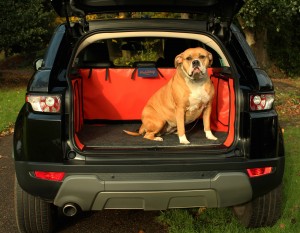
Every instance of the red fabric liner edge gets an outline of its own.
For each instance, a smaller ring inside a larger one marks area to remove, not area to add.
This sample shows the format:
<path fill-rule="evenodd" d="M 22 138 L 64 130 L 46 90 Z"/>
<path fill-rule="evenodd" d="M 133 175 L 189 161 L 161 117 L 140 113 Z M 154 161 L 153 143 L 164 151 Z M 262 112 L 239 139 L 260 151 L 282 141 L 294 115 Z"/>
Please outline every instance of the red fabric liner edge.
<path fill-rule="evenodd" d="M 227 147 L 228 147 L 233 143 L 234 139 L 234 135 L 235 129 L 234 131 L 235 117 L 236 112 L 235 107 L 235 95 L 233 94 L 231 95 L 230 96 L 230 107 L 229 124 L 229 128 L 228 135 L 224 143 L 223 144 Z M 229 79 L 229 84 L 230 90 L 234 90 L 234 83 L 232 79 Z"/>
<path fill-rule="evenodd" d="M 75 142 L 78 148 L 82 151 L 85 146 L 86 145 L 82 144 L 77 135 L 77 133 L 75 133 L 74 136 Z"/>

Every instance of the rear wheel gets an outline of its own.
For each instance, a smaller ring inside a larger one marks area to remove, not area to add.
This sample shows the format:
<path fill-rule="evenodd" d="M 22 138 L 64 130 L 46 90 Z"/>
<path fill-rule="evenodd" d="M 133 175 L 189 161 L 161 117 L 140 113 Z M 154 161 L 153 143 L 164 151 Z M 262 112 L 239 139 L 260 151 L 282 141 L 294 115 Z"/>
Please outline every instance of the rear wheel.
<path fill-rule="evenodd" d="M 17 179 L 15 181 L 15 212 L 17 223 L 18 228 L 20 233 L 49 233 L 53 231 L 53 212 L 54 206 L 51 204 L 44 201 L 37 197 L 31 195 L 24 191 L 19 185 Z"/>
<path fill-rule="evenodd" d="M 252 201 L 245 204 L 233 207 L 233 211 L 239 220 L 245 227 L 250 228 L 273 226 L 276 222 L 281 216 L 282 212 L 282 184 L 270 192 L 262 196 L 257 198 Z"/>

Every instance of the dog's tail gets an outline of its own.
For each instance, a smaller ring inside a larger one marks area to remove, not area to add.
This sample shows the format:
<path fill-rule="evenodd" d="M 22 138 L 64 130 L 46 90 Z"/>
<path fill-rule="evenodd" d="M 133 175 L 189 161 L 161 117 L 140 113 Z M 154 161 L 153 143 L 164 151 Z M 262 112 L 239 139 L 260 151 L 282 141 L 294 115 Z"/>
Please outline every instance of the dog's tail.
<path fill-rule="evenodd" d="M 125 130 L 122 131 L 129 135 L 134 136 L 139 136 L 142 135 L 138 132 L 133 132 Z"/>

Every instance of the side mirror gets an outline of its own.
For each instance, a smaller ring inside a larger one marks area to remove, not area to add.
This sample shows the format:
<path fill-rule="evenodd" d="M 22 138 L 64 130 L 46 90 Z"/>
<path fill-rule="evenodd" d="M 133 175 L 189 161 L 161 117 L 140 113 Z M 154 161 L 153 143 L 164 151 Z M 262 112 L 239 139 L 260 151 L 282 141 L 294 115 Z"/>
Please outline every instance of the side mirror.
<path fill-rule="evenodd" d="M 36 71 L 40 69 L 43 65 L 44 61 L 42 58 L 38 58 L 40 59 L 36 59 L 33 64 L 34 71 L 35 69 Z"/>

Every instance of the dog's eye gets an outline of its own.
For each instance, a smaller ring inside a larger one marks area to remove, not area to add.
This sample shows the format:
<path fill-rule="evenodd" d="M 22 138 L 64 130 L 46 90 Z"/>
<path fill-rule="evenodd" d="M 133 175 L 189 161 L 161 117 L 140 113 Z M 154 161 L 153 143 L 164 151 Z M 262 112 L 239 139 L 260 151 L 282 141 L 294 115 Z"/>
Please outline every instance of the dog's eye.
<path fill-rule="evenodd" d="M 192 56 L 191 58 L 190 56 L 185 59 L 189 61 L 192 60 Z"/>
<path fill-rule="evenodd" d="M 206 56 L 202 55 L 200 55 L 199 58 L 201 59 L 205 59 Z"/>

